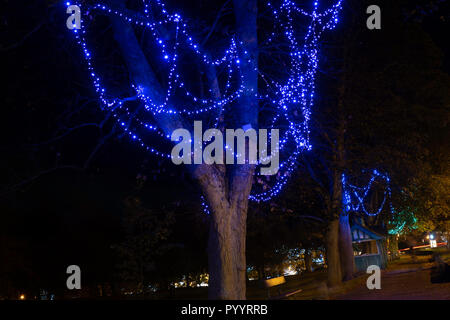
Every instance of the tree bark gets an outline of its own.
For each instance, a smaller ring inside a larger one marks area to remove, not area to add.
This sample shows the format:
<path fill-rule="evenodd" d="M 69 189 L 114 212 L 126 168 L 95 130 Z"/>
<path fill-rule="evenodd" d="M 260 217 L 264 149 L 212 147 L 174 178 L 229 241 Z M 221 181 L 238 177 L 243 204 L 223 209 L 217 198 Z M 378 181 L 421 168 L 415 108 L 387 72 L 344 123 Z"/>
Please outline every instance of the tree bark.
<path fill-rule="evenodd" d="M 326 237 L 326 248 L 328 276 L 328 287 L 334 287 L 340 285 L 342 282 L 340 258 L 339 249 L 339 219 L 334 219 L 329 223 L 327 232 Z"/>
<path fill-rule="evenodd" d="M 221 208 L 217 208 L 213 214 L 210 227 L 208 249 L 209 275 L 209 289 L 208 294 L 210 299 L 218 299 L 229 300 L 233 299 L 242 300 L 246 299 L 246 262 L 245 253 L 246 225 L 240 221 L 246 220 L 246 211 L 224 206 Z"/>
<path fill-rule="evenodd" d="M 446 233 L 447 247 L 449 250 L 450 248 L 450 228 L 448 228 Z"/>
<path fill-rule="evenodd" d="M 306 272 L 311 272 L 313 271 L 312 266 L 312 261 L 311 250 L 307 249 L 305 249 L 305 266 Z"/>
<path fill-rule="evenodd" d="M 246 300 L 246 224 L 248 205 L 248 197 L 251 189 L 254 166 L 248 165 L 238 165 L 233 167 L 232 176 L 227 180 L 223 167 L 205 166 L 199 166 L 194 174 L 202 187 L 205 196 L 211 208 L 211 220 L 208 244 L 209 282 L 208 294 L 210 299 L 233 300 Z"/>
<path fill-rule="evenodd" d="M 336 151 L 333 156 L 334 168 L 332 175 L 331 201 L 328 207 L 330 214 L 330 221 L 327 232 L 326 241 L 326 245 L 328 260 L 328 283 L 329 287 L 334 287 L 340 285 L 342 282 L 342 275 L 340 245 L 340 217 L 342 213 L 342 172 L 344 155 L 343 157 L 344 150 L 343 147 L 343 123 L 341 122 L 338 136 L 337 141 Z"/>
<path fill-rule="evenodd" d="M 391 256 L 390 260 L 392 261 L 397 259 L 399 258 L 398 247 L 398 240 L 397 235 L 391 235 L 388 240 L 389 242 L 389 246 L 388 250 L 391 252 Z"/>
<path fill-rule="evenodd" d="M 343 279 L 345 281 L 352 280 L 354 273 L 354 257 L 351 232 L 349 221 L 349 214 L 341 214 L 339 220 L 339 243 L 340 251 L 341 267 Z"/>
<path fill-rule="evenodd" d="M 261 280 L 265 279 L 264 265 L 263 265 L 259 267 L 258 268 L 258 279 Z"/>

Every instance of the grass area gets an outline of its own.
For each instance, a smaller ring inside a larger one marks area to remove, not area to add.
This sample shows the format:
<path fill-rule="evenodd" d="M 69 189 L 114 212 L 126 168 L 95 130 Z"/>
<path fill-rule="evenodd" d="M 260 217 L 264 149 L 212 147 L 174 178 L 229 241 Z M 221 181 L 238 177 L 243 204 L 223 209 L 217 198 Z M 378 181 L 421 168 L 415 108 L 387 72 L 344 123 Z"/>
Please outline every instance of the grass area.
<path fill-rule="evenodd" d="M 441 253 L 441 258 L 445 263 L 450 264 L 450 250 L 446 250 L 448 251 Z"/>
<path fill-rule="evenodd" d="M 423 267 L 424 264 L 433 262 L 432 257 L 433 251 L 432 253 L 431 250 L 429 255 L 418 255 L 404 254 L 400 256 L 400 259 L 395 260 L 389 263 L 386 269 L 386 271 L 395 271 L 412 269 L 416 269 L 422 267 Z"/>
<path fill-rule="evenodd" d="M 442 259 L 448 264 L 450 261 L 450 250 L 446 248 L 435 248 L 431 249 L 429 248 L 416 251 L 414 255 L 409 254 L 411 253 L 402 254 L 398 260 L 393 261 L 388 264 L 387 271 L 392 271 L 412 269 L 416 269 L 431 266 L 434 262 L 433 254 L 439 254 Z"/>
<path fill-rule="evenodd" d="M 434 253 L 439 254 L 440 258 L 445 262 L 448 264 L 450 263 L 450 249 L 446 247 L 441 247 L 439 248 L 427 249 L 430 250 Z"/>
<path fill-rule="evenodd" d="M 307 300 L 309 295 L 312 298 L 320 295 L 320 291 L 323 290 L 323 286 L 326 280 L 327 276 L 326 270 L 319 270 L 312 273 L 304 273 L 300 275 L 290 276 L 285 276 L 286 283 L 281 286 L 279 293 L 277 288 L 270 288 L 271 296 L 277 296 L 277 295 L 295 291 L 302 288 L 302 291 L 291 298 L 298 299 L 300 296 Z M 268 296 L 267 289 L 262 287 L 258 281 L 253 282 L 250 283 L 247 289 L 247 298 L 251 300 L 254 299 L 267 299 Z"/>

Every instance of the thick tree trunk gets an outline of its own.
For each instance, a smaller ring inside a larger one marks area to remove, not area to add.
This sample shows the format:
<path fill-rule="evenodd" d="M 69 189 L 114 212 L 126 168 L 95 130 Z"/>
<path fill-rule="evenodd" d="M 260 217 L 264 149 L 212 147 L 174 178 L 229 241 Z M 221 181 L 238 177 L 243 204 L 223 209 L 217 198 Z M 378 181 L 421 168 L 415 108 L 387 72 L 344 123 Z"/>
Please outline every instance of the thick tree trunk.
<path fill-rule="evenodd" d="M 327 232 L 326 237 L 326 246 L 328 282 L 328 287 L 334 287 L 340 285 L 342 282 L 340 258 L 339 249 L 339 219 L 334 219 L 329 223 Z"/>
<path fill-rule="evenodd" d="M 343 279 L 345 281 L 351 280 L 353 278 L 354 270 L 354 257 L 351 232 L 349 221 L 349 215 L 345 214 L 341 214 L 339 220 L 339 247 L 340 251 L 341 267 Z"/>
<path fill-rule="evenodd" d="M 216 209 L 213 215 L 210 227 L 208 249 L 209 275 L 209 289 L 208 294 L 210 299 L 218 299 L 229 300 L 233 299 L 242 300 L 246 299 L 246 259 L 245 254 L 246 226 L 245 221 L 247 212 L 239 209 L 224 206 Z"/>
<path fill-rule="evenodd" d="M 238 165 L 233 168 L 228 184 L 225 178 L 224 167 L 206 166 L 199 166 L 194 174 L 202 187 L 205 196 L 211 208 L 211 217 L 208 247 L 209 277 L 209 299 L 240 300 L 246 299 L 246 225 L 248 205 L 248 198 L 252 185 L 254 166 L 250 165 Z"/>

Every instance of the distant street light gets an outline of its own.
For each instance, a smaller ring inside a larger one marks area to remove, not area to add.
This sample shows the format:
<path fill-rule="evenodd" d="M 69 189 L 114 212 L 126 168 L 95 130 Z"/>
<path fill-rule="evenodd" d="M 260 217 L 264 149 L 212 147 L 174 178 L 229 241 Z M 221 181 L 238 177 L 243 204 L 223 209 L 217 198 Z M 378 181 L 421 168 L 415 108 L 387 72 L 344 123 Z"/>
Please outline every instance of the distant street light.
<path fill-rule="evenodd" d="M 431 233 L 429 237 L 430 241 L 430 248 L 436 248 L 437 246 L 437 242 L 438 241 L 434 240 L 434 235 L 432 234 Z"/>

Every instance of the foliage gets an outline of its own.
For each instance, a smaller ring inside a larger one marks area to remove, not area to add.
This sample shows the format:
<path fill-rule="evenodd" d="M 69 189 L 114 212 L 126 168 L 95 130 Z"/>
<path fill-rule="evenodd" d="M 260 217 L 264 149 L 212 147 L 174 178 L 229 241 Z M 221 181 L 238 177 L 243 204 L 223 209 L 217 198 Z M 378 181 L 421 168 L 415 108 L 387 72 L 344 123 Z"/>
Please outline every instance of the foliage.
<path fill-rule="evenodd" d="M 167 247 L 161 244 L 167 239 L 170 233 L 169 227 L 173 224 L 173 214 L 170 212 L 157 212 L 143 207 L 140 199 L 134 196 L 130 196 L 125 201 L 125 213 L 124 224 L 126 236 L 123 242 L 114 246 L 121 260 L 118 266 L 122 280 L 129 281 L 137 285 L 136 289 L 138 293 L 143 293 L 146 282 L 149 278 L 149 273 L 155 270 L 155 260 L 164 253 Z"/>
<path fill-rule="evenodd" d="M 446 173 L 447 174 L 431 175 L 421 180 L 415 186 L 414 192 L 411 192 L 410 202 L 414 203 L 415 207 L 417 208 L 420 230 L 425 231 L 430 231 L 439 230 L 447 233 L 450 229 L 450 196 L 449 192 L 450 188 L 450 172 Z"/>

